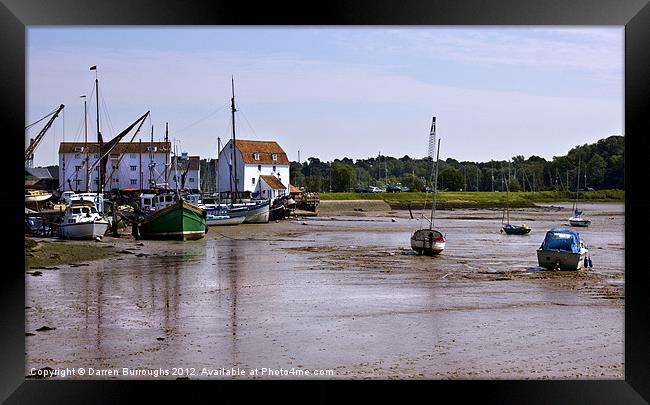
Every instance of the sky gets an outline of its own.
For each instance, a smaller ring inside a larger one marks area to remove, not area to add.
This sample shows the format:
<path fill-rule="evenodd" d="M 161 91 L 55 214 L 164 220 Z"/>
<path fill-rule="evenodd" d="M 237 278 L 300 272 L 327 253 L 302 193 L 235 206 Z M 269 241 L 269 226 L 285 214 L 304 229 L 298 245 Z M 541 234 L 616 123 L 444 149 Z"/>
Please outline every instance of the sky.
<path fill-rule="evenodd" d="M 564 155 L 573 147 L 624 133 L 624 26 L 483 27 L 479 26 L 283 27 L 38 27 L 27 27 L 26 127 L 64 104 L 64 113 L 56 119 L 35 152 L 34 166 L 58 164 L 58 143 L 85 140 L 83 94 L 87 99 L 89 141 L 97 140 L 96 123 L 95 72 L 88 69 L 96 64 L 99 84 L 101 131 L 105 140 L 111 139 L 147 111 L 152 112 L 135 139 L 150 140 L 152 128 L 155 141 L 164 139 L 166 122 L 178 151 L 215 159 L 219 137 L 223 146 L 231 137 L 231 78 L 235 86 L 237 139 L 276 140 L 292 161 L 316 157 L 325 162 L 338 158 L 364 159 L 381 155 L 418 158 L 426 157 L 432 116 L 436 117 L 441 159 L 452 158 L 462 161 L 508 160 L 517 155 L 551 158 Z M 46 120 L 26 130 L 25 142 L 39 134 Z M 131 139 L 133 131 L 122 140 Z"/>

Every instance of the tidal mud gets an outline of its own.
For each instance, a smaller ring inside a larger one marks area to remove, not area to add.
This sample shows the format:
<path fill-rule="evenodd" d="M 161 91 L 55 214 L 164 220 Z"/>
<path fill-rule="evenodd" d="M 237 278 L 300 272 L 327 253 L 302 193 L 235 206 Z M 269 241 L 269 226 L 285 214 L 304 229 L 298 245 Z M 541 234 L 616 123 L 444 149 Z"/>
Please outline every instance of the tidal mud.
<path fill-rule="evenodd" d="M 582 207 L 592 226 L 578 230 L 591 252 L 594 269 L 571 272 L 538 271 L 535 251 L 550 227 L 567 225 L 571 205 L 511 210 L 511 222 L 528 224 L 532 233 L 522 236 L 500 234 L 501 210 L 463 209 L 437 212 L 436 225 L 447 236 L 447 247 L 439 257 L 422 257 L 410 250 L 409 237 L 422 221 L 410 218 L 408 211 L 331 212 L 324 216 L 268 223 L 211 228 L 204 239 L 190 242 L 148 241 L 107 237 L 96 246 L 108 245 L 124 254 L 88 262 L 88 266 L 57 264 L 57 270 L 42 269 L 39 278 L 26 273 L 26 376 L 34 369 L 92 368 L 106 371 L 100 375 L 55 375 L 47 378 L 84 379 L 269 378 L 386 379 L 624 379 L 624 204 L 593 204 Z M 331 370 L 324 377 L 295 374 L 241 375 L 235 371 L 257 369 L 276 370 Z M 153 375 L 150 370 L 194 369 L 193 375 Z M 105 370 L 140 370 L 126 375 Z"/>

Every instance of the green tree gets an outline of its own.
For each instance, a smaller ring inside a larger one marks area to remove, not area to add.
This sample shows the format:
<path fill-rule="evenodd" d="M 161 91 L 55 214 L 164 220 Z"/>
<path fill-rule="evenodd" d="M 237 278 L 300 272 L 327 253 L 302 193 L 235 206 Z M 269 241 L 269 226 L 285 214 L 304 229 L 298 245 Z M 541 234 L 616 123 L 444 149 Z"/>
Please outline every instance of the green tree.
<path fill-rule="evenodd" d="M 331 172 L 331 181 L 332 191 L 341 192 L 347 192 L 354 188 L 357 183 L 357 179 L 355 167 L 351 164 L 336 161 L 332 163 Z"/>
<path fill-rule="evenodd" d="M 420 190 L 424 185 L 424 180 L 416 176 L 411 173 L 406 173 L 402 178 L 402 185 L 409 188 L 414 191 Z"/>
<path fill-rule="evenodd" d="M 439 187 L 444 188 L 451 191 L 459 191 L 463 187 L 464 181 L 462 172 L 459 170 L 450 166 L 448 166 L 442 170 L 439 174 L 438 179 Z"/>
<path fill-rule="evenodd" d="M 587 181 L 589 182 L 589 186 L 593 188 L 601 188 L 605 177 L 606 167 L 606 161 L 598 154 L 594 154 L 587 164 Z"/>

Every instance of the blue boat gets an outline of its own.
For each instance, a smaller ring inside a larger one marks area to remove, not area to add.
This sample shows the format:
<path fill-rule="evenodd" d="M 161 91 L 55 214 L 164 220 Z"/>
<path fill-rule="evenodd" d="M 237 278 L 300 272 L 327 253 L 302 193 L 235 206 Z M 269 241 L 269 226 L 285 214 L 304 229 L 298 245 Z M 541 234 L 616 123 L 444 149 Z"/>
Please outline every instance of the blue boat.
<path fill-rule="evenodd" d="M 588 250 L 585 245 L 578 232 L 570 229 L 555 227 L 546 232 L 545 238 L 537 252 L 539 266 L 549 269 L 556 270 L 578 270 L 584 267 L 585 259 L 587 258 Z"/>

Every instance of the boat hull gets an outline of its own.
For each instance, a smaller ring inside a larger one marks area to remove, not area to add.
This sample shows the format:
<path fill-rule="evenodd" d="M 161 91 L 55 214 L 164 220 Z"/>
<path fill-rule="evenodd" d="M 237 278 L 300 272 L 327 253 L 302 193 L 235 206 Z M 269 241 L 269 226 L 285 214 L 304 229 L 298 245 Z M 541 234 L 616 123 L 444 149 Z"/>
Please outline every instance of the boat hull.
<path fill-rule="evenodd" d="M 411 248 L 415 251 L 423 255 L 432 256 L 440 254 L 444 249 L 446 245 L 446 240 L 440 232 L 434 230 L 424 229 L 415 231 L 411 238 Z"/>
<path fill-rule="evenodd" d="M 33 195 L 26 195 L 25 198 L 25 203 L 33 203 L 46 201 L 52 197 L 52 193 L 47 193 L 49 194 Z"/>
<path fill-rule="evenodd" d="M 588 227 L 592 221 L 584 219 L 580 218 L 570 218 L 569 221 L 570 225 L 576 227 Z"/>
<path fill-rule="evenodd" d="M 154 212 L 143 220 L 140 226 L 140 234 L 143 239 L 162 239 L 187 240 L 194 240 L 203 238 L 206 232 L 205 212 L 201 209 L 193 206 L 183 201 Z"/>
<path fill-rule="evenodd" d="M 237 225 L 243 223 L 246 218 L 245 216 L 236 217 L 224 216 L 219 216 L 212 218 L 209 215 L 206 219 L 206 225 L 209 226 Z"/>
<path fill-rule="evenodd" d="M 539 266 L 549 269 L 568 270 L 578 270 L 584 267 L 584 260 L 587 254 L 587 250 L 583 249 L 578 253 L 555 251 L 550 251 L 538 249 L 537 252 Z"/>
<path fill-rule="evenodd" d="M 528 234 L 531 230 L 532 229 L 527 227 L 508 224 L 506 224 L 502 226 L 503 231 L 507 234 L 512 235 L 523 235 Z"/>
<path fill-rule="evenodd" d="M 108 229 L 109 225 L 109 221 L 89 221 L 85 222 L 80 222 L 68 224 L 61 224 L 59 227 L 59 237 L 66 239 L 91 239 L 102 238 Z"/>

